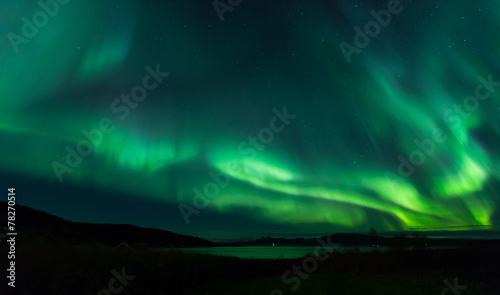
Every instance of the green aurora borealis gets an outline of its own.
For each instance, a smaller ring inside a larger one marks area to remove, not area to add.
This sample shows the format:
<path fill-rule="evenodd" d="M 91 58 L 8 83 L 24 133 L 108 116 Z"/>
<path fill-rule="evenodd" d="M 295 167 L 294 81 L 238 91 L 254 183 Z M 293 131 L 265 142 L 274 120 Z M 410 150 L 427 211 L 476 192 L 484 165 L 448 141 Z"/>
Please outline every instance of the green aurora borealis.
<path fill-rule="evenodd" d="M 118 222 L 162 228 L 204 237 L 275 233 L 366 232 L 372 225 L 380 231 L 414 230 L 498 230 L 500 226 L 500 58 L 500 1 L 400 1 L 404 9 L 348 63 L 339 46 L 342 41 L 353 45 L 354 26 L 363 26 L 374 19 L 369 11 L 385 9 L 389 1 L 244 1 L 221 22 L 210 1 L 73 1 L 59 6 L 59 10 L 28 42 L 19 45 L 17 54 L 7 36 L 11 32 L 21 35 L 23 15 L 30 19 L 41 8 L 33 1 L 3 1 L 0 5 L 0 98 L 2 102 L 0 121 L 0 169 L 4 188 L 16 182 L 18 191 L 26 190 L 18 202 L 74 220 Z M 93 146 L 93 152 L 59 182 L 52 166 L 54 161 L 66 165 L 67 145 L 75 149 L 86 138 L 82 131 L 96 129 L 105 117 L 113 122 L 114 130 Z M 111 106 L 113 101 L 131 92 L 156 65 L 170 74 L 123 118 Z M 193 207 L 193 189 L 201 190 L 212 180 L 210 173 L 218 174 L 229 181 L 187 225 L 178 209 L 179 203 Z M 270 120 L 285 109 L 295 116 L 270 142 L 257 148 L 242 144 L 270 125 Z M 408 160 L 412 153 L 425 156 L 409 176 L 397 172 L 402 158 Z M 61 186 L 66 192 L 92 190 L 92 196 L 61 195 Z M 120 197 L 134 215 L 117 211 Z M 414 141 L 432 143 L 433 148 L 417 145 Z M 165 208 L 132 210 L 144 206 Z"/>

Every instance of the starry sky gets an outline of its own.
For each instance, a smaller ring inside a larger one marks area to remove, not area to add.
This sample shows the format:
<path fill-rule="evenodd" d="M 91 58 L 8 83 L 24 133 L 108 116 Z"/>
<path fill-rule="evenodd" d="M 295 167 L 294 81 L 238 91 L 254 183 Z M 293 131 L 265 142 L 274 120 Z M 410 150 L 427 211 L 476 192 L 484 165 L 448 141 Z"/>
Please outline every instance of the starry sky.
<path fill-rule="evenodd" d="M 17 202 L 75 221 L 125 223 L 158 228 L 211 239 L 275 235 L 302 236 L 336 232 L 366 232 L 373 226 L 379 231 L 491 231 L 500 230 L 500 38 L 500 0 L 457 1 L 370 1 L 366 0 L 270 1 L 218 1 L 158 1 L 65 1 L 44 8 L 33 1 L 0 1 L 0 177 L 3 188 L 16 186 Z"/>

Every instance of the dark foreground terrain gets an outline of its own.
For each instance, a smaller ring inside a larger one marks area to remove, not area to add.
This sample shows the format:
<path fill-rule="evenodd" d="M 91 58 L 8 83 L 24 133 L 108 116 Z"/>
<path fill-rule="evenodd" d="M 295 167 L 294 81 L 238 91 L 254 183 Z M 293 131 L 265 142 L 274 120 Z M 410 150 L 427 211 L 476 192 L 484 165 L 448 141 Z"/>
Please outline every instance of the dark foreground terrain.
<path fill-rule="evenodd" d="M 184 252 L 176 249 L 162 250 L 145 248 L 127 249 L 115 249 L 97 244 L 82 246 L 66 246 L 37 240 L 29 243 L 16 243 L 16 288 L 7 287 L 5 279 L 7 256 L 1 254 L 0 259 L 3 271 L 0 294 L 31 294 L 35 295 L 52 294 L 222 294 L 453 294 L 500 294 L 500 263 L 500 250 L 498 246 L 475 246 L 444 250 L 415 250 L 388 252 L 358 253 L 354 251 L 347 253 L 333 252 L 320 256 L 323 261 L 313 256 L 290 260 L 264 260 L 223 257 Z M 0 245 L 1 253 L 8 253 L 7 245 L 4 240 Z M 299 270 L 294 274 L 294 268 Z"/>
<path fill-rule="evenodd" d="M 168 294 L 308 294 L 447 294 L 451 295 L 500 294 L 500 246 L 497 240 L 468 241 L 458 240 L 432 240 L 433 244 L 454 245 L 449 249 L 423 249 L 428 242 L 427 238 L 418 238 L 412 247 L 406 238 L 394 238 L 391 252 L 360 253 L 355 249 L 342 253 L 328 247 L 332 242 L 347 245 L 362 245 L 368 243 L 387 244 L 389 239 L 350 234 L 338 234 L 330 236 L 327 244 L 312 256 L 295 259 L 262 260 L 215 256 L 181 251 L 177 248 L 223 246 L 202 239 L 176 234 L 171 232 L 125 225 L 87 224 L 67 221 L 47 213 L 18 205 L 15 212 L 23 218 L 16 222 L 16 238 L 13 253 L 9 255 L 10 245 L 6 237 L 0 235 L 0 295 L 7 294 L 42 295 L 77 294 L 136 294 L 145 295 Z M 15 288 L 7 286 L 10 261 L 15 261 Z M 283 245 L 287 243 L 311 245 L 318 245 L 317 239 L 303 240 L 278 240 Z M 246 243 L 270 245 L 271 241 L 265 239 Z M 1 214 L 2 220 L 7 220 L 7 209 Z M 123 245 L 115 249 L 125 239 L 131 247 Z M 5 202 L 0 202 L 1 207 L 6 208 Z M 410 247 L 420 250 L 404 250 Z"/>

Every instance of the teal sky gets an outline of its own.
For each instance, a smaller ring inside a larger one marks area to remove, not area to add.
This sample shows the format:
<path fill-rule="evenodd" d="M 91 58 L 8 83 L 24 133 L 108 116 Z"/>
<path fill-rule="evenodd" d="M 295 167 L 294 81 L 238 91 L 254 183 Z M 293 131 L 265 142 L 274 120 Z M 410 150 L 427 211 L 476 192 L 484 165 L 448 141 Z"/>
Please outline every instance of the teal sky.
<path fill-rule="evenodd" d="M 367 232 L 371 226 L 381 231 L 422 230 L 500 230 L 500 176 L 500 22 L 499 1 L 370 1 L 246 1 L 223 13 L 223 22 L 210 1 L 72 1 L 47 8 L 51 17 L 34 1 L 1 1 L 0 8 L 0 170 L 3 187 L 17 186 L 18 202 L 75 221 L 129 223 L 210 238 L 262 235 L 310 235 L 335 232 Z M 389 4 L 394 13 L 380 26 L 374 14 L 384 17 Z M 366 25 L 374 30 L 356 39 L 356 27 L 365 32 Z M 356 48 L 352 54 L 343 53 L 342 48 Z"/>

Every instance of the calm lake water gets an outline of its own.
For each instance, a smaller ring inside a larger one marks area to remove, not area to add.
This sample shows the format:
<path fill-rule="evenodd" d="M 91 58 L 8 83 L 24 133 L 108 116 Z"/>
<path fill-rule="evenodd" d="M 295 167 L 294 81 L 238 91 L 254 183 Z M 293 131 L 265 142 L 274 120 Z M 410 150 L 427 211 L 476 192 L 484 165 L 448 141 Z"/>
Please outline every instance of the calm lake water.
<path fill-rule="evenodd" d="M 267 259 L 292 258 L 298 258 L 303 257 L 308 254 L 314 255 L 314 252 L 317 246 L 278 246 L 274 247 L 270 246 L 247 246 L 243 247 L 215 247 L 193 248 L 184 248 L 183 251 L 205 253 L 217 255 L 234 256 L 242 258 Z M 374 251 L 375 247 L 357 247 L 362 252 Z M 354 248 L 352 247 L 336 247 L 335 250 L 342 252 Z M 376 247 L 380 251 L 386 251 L 387 247 Z"/>

